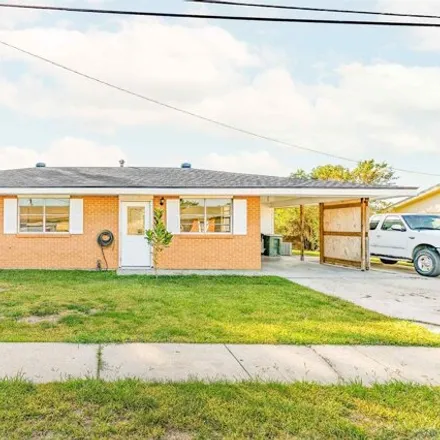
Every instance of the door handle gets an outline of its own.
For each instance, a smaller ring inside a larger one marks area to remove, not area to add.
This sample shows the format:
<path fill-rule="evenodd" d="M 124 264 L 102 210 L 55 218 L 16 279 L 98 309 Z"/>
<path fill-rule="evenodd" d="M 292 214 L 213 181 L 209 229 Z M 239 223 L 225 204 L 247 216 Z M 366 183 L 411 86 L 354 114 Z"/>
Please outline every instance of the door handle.
<path fill-rule="evenodd" d="M 376 235 L 377 238 L 381 238 L 381 235 Z"/>
<path fill-rule="evenodd" d="M 412 240 L 416 238 L 414 236 L 410 236 L 409 239 L 413 239 Z"/>

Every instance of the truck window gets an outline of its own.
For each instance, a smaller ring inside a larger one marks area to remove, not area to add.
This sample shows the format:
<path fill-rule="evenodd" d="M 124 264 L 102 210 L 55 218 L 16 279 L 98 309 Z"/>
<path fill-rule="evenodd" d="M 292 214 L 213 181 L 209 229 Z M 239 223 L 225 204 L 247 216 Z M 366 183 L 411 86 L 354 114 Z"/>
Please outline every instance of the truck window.
<path fill-rule="evenodd" d="M 370 220 L 370 230 L 376 230 L 380 222 L 380 217 L 372 217 Z"/>
<path fill-rule="evenodd" d="M 436 230 L 440 231 L 440 215 L 432 215 L 420 214 L 418 215 L 404 215 L 403 217 L 411 229 L 416 230 Z"/>
<path fill-rule="evenodd" d="M 406 229 L 406 228 L 403 222 L 400 217 L 396 216 L 387 216 L 384 221 L 381 229 L 387 231 L 391 231 L 391 229 L 393 225 L 397 225 L 401 226 L 405 231 Z"/>

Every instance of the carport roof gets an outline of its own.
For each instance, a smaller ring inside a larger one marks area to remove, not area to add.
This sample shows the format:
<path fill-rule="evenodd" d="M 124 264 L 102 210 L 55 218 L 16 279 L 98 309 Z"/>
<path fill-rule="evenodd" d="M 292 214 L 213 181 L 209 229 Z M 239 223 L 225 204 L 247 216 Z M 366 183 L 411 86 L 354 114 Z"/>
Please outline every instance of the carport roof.
<path fill-rule="evenodd" d="M 190 189 L 214 188 L 235 189 L 265 189 L 269 188 L 278 189 L 300 188 L 319 189 L 391 189 L 414 190 L 418 188 L 377 185 L 367 185 L 350 182 L 330 181 L 249 174 L 186 168 L 132 167 L 73 167 L 59 168 L 45 167 L 39 168 L 31 168 L 0 171 L 0 188 L 150 188 L 173 189 L 183 188 Z"/>

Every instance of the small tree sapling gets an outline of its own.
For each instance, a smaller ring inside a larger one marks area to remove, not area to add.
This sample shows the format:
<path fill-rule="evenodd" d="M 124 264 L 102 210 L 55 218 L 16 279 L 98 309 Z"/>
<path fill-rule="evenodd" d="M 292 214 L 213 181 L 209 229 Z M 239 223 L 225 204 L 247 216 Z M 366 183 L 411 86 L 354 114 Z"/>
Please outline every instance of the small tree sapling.
<path fill-rule="evenodd" d="M 145 235 L 145 239 L 147 240 L 153 251 L 153 262 L 156 278 L 158 277 L 157 272 L 157 268 L 160 254 L 167 248 L 172 244 L 173 234 L 168 231 L 164 223 L 163 218 L 164 213 L 163 209 L 157 208 L 154 211 L 154 223 L 152 229 L 146 230 Z"/>

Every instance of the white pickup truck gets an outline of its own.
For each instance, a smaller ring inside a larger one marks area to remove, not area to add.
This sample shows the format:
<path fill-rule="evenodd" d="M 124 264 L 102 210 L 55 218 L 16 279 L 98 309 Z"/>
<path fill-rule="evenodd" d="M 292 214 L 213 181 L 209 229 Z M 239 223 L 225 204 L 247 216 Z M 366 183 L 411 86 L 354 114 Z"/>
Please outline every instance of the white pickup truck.
<path fill-rule="evenodd" d="M 413 262 L 416 271 L 421 275 L 431 277 L 435 277 L 440 275 L 440 215 L 422 214 L 381 214 L 373 216 L 370 220 L 370 254 L 379 258 L 385 264 L 395 264 L 401 260 Z"/>

